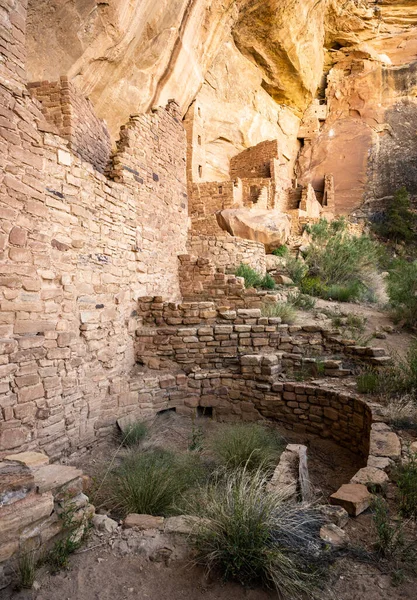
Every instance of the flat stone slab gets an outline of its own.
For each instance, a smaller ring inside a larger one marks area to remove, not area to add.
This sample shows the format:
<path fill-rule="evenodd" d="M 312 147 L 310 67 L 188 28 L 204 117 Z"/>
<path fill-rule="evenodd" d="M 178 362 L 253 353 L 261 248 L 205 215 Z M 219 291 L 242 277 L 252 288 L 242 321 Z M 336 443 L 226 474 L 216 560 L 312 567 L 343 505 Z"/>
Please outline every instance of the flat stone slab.
<path fill-rule="evenodd" d="M 47 465 L 39 468 L 34 471 L 35 483 L 38 493 L 42 494 L 47 491 L 56 491 L 75 480 L 82 477 L 83 472 L 75 467 L 53 464 L 51 465 Z"/>
<path fill-rule="evenodd" d="M 205 520 L 195 516 L 178 516 L 170 517 L 165 519 L 164 530 L 166 533 L 179 534 L 189 535 L 193 533 Z"/>
<path fill-rule="evenodd" d="M 153 529 L 162 530 L 164 527 L 164 517 L 147 515 L 133 513 L 126 516 L 122 526 L 126 529 L 133 529 L 144 530 Z"/>
<path fill-rule="evenodd" d="M 32 469 L 49 464 L 49 460 L 48 456 L 42 453 L 34 452 L 24 452 L 20 453 L 6 456 L 5 459 L 7 460 L 19 462 L 23 464 Z"/>
<path fill-rule="evenodd" d="M 393 431 L 379 431 L 374 429 L 371 431 L 370 442 L 370 454 L 374 456 L 385 457 L 396 459 L 401 457 L 401 443 L 399 438 Z"/>
<path fill-rule="evenodd" d="M 350 516 L 357 516 L 366 510 L 370 505 L 372 497 L 365 485 L 350 483 L 341 486 L 339 490 L 330 496 L 330 503 L 333 505 L 343 506 Z"/>
<path fill-rule="evenodd" d="M 351 480 L 351 483 L 362 484 L 367 486 L 373 486 L 378 489 L 380 488 L 389 481 L 388 475 L 383 470 L 373 467 L 368 466 L 359 470 L 354 476 Z"/>
<path fill-rule="evenodd" d="M 348 540 L 348 536 L 346 532 L 335 524 L 331 523 L 324 526 L 320 528 L 320 536 L 322 540 L 333 546 L 341 546 L 345 544 Z"/>

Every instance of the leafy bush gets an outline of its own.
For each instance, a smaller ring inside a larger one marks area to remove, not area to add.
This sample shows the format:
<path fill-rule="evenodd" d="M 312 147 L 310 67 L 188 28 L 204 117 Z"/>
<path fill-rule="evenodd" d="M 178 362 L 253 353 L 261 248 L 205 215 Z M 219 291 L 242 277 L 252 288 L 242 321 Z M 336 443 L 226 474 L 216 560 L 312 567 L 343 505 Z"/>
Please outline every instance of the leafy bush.
<path fill-rule="evenodd" d="M 357 380 L 357 384 L 358 392 L 364 394 L 374 394 L 378 392 L 380 388 L 380 377 L 377 371 L 373 370 L 366 370 L 358 376 Z"/>
<path fill-rule="evenodd" d="M 213 436 L 210 446 L 217 462 L 222 466 L 228 469 L 235 469 L 245 467 L 249 472 L 260 468 L 268 470 L 275 467 L 283 447 L 282 440 L 277 436 L 275 432 L 267 428 L 257 424 L 238 423 L 226 426 L 221 429 Z"/>
<path fill-rule="evenodd" d="M 279 302 L 274 303 L 267 303 L 263 305 L 261 310 L 263 316 L 268 317 L 277 317 L 281 318 L 282 323 L 290 324 L 294 323 L 296 316 L 296 311 L 293 305 L 289 303 Z"/>
<path fill-rule="evenodd" d="M 378 245 L 366 235 L 356 236 L 349 233 L 346 220 L 340 218 L 329 223 L 323 219 L 308 228 L 312 240 L 306 255 L 306 263 L 309 269 L 309 276 L 317 277 L 323 286 L 341 286 L 328 291 L 329 297 L 346 297 L 353 298 L 359 296 L 361 284 L 364 288 L 368 287 L 368 278 L 374 275 L 378 261 Z"/>
<path fill-rule="evenodd" d="M 303 293 L 313 296 L 322 297 L 327 297 L 327 288 L 320 279 L 319 277 L 313 277 L 307 276 L 302 279 L 300 283 L 300 288 Z"/>
<path fill-rule="evenodd" d="M 289 251 L 287 247 L 288 246 L 282 245 L 273 250 L 272 253 L 274 256 L 285 257 L 288 255 Z"/>
<path fill-rule="evenodd" d="M 137 446 L 145 437 L 147 433 L 147 427 L 145 423 L 137 421 L 129 425 L 123 433 L 123 437 L 122 441 L 125 446 Z"/>
<path fill-rule="evenodd" d="M 315 512 L 301 504 L 286 503 L 279 495 L 265 492 L 267 480 L 261 472 L 249 473 L 245 470 L 239 470 L 228 475 L 225 480 L 219 479 L 205 488 L 201 496 L 204 501 L 197 506 L 198 514 L 205 518 L 204 523 L 196 533 L 197 561 L 211 570 L 217 568 L 226 579 L 234 579 L 243 584 L 263 583 L 276 589 L 279 597 L 293 600 L 311 596 L 311 591 L 317 580 L 312 573 L 314 564 L 320 556 L 321 544 L 319 538 L 320 522 Z"/>
<path fill-rule="evenodd" d="M 417 261 L 410 263 L 403 260 L 398 260 L 389 274 L 388 279 L 388 293 L 391 305 L 392 305 L 399 321 L 404 320 L 406 325 L 410 327 L 415 327 L 417 322 Z"/>
<path fill-rule="evenodd" d="M 406 517 L 417 517 L 417 453 L 409 452 L 406 462 L 405 460 L 398 469 L 396 476 L 399 500 L 399 508 L 402 515 Z"/>
<path fill-rule="evenodd" d="M 335 284 L 329 285 L 326 289 L 323 295 L 324 298 L 333 300 L 341 302 L 349 302 L 357 300 L 361 297 L 362 291 L 363 289 L 360 283 L 356 281 L 352 281 L 347 284 L 343 285 Z"/>
<path fill-rule="evenodd" d="M 169 515 L 175 512 L 175 504 L 180 501 L 181 496 L 204 476 L 204 472 L 197 454 L 189 454 L 181 456 L 162 450 L 151 450 L 143 453 L 134 452 L 124 459 L 120 467 L 111 474 L 108 489 L 109 495 L 107 503 L 114 510 L 124 515 L 131 513 L 158 515 Z"/>
<path fill-rule="evenodd" d="M 259 286 L 261 289 L 272 290 L 276 288 L 276 284 L 275 281 L 269 273 L 267 273 L 262 279 Z"/>
<path fill-rule="evenodd" d="M 308 267 L 303 260 L 297 259 L 293 256 L 289 256 L 286 260 L 286 270 L 289 276 L 293 281 L 297 286 L 308 273 Z"/>
<path fill-rule="evenodd" d="M 245 287 L 250 288 L 275 289 L 276 285 L 274 280 L 268 273 L 263 276 L 253 269 L 248 265 L 242 263 L 235 272 L 235 275 L 239 277 L 243 277 L 245 281 Z"/>
<path fill-rule="evenodd" d="M 377 551 L 384 557 L 392 557 L 404 543 L 403 526 L 401 520 L 399 523 L 393 524 L 390 519 L 388 506 L 385 500 L 379 496 L 375 496 L 372 503 L 371 507 L 373 511 L 373 522 L 377 535 L 378 540 L 376 544 Z"/>
<path fill-rule="evenodd" d="M 417 216 L 411 209 L 410 197 L 406 188 L 402 187 L 396 192 L 380 222 L 374 224 L 373 228 L 376 233 L 390 241 L 397 243 L 402 242 L 411 242 L 416 237 L 415 228 L 417 225 Z"/>
<path fill-rule="evenodd" d="M 255 288 L 260 286 L 262 279 L 261 275 L 253 269 L 248 265 L 242 263 L 235 272 L 236 276 L 244 278 L 246 288 Z"/>
<path fill-rule="evenodd" d="M 297 308 L 307 310 L 312 310 L 316 304 L 316 300 L 311 296 L 303 293 L 297 292 L 299 293 L 289 294 L 287 298 L 288 303 Z"/>

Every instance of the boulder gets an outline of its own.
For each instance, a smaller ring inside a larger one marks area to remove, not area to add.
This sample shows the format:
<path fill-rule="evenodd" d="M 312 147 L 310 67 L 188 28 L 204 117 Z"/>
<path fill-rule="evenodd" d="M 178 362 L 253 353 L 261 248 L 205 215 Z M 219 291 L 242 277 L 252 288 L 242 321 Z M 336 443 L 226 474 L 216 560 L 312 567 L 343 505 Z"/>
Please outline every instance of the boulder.
<path fill-rule="evenodd" d="M 291 228 L 291 220 L 289 216 L 276 210 L 268 210 L 239 208 L 237 209 L 227 209 L 217 213 L 217 219 L 221 228 L 236 237 L 263 243 L 267 250 L 271 250 L 281 245 L 285 244 L 289 237 Z"/>
<path fill-rule="evenodd" d="M 112 533 L 118 529 L 118 523 L 106 515 L 97 514 L 93 516 L 92 522 L 95 528 L 99 531 L 108 533 Z"/>
<path fill-rule="evenodd" d="M 326 520 L 332 523 L 340 528 L 342 528 L 348 523 L 349 519 L 349 515 L 347 511 L 341 506 L 333 505 L 323 505 L 319 507 L 320 513 L 324 516 Z"/>
<path fill-rule="evenodd" d="M 366 510 L 370 505 L 372 497 L 365 485 L 351 483 L 342 485 L 339 490 L 330 496 L 330 503 L 333 505 L 343 506 L 350 516 L 357 516 Z"/>
<path fill-rule="evenodd" d="M 401 455 L 401 442 L 397 435 L 391 431 L 377 430 L 373 425 L 370 438 L 370 454 L 377 457 L 399 458 Z"/>
<path fill-rule="evenodd" d="M 280 274 L 275 274 L 274 273 L 273 278 L 276 284 L 283 285 L 294 285 L 294 281 L 290 278 L 287 276 Z"/>

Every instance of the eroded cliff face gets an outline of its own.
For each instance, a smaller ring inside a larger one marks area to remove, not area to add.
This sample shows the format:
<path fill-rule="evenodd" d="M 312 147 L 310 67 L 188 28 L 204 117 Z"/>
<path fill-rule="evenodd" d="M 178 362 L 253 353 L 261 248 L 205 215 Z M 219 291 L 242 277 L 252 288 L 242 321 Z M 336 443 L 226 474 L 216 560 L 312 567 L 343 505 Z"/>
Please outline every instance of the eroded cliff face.
<path fill-rule="evenodd" d="M 154 105 L 165 105 L 170 98 L 176 99 L 184 116 L 193 100 L 197 99 L 205 120 L 205 181 L 228 180 L 229 159 L 244 149 L 267 139 L 278 139 L 288 160 L 288 178 L 298 176 L 302 183 L 312 183 L 319 191 L 326 173 L 335 174 L 336 212 L 347 212 L 356 208 L 365 197 L 390 195 L 392 188 L 406 183 L 417 193 L 417 183 L 408 168 L 414 159 L 414 62 L 417 58 L 417 0 L 386 0 L 382 3 L 363 0 L 156 0 L 29 0 L 28 37 L 28 80 L 54 79 L 67 74 L 82 93 L 90 97 L 99 116 L 107 120 L 113 140 L 117 140 L 120 128 L 132 114 L 146 112 Z M 316 97 L 327 100 L 329 115 L 319 134 L 306 141 L 296 164 L 300 146 L 298 131 L 304 112 Z"/>

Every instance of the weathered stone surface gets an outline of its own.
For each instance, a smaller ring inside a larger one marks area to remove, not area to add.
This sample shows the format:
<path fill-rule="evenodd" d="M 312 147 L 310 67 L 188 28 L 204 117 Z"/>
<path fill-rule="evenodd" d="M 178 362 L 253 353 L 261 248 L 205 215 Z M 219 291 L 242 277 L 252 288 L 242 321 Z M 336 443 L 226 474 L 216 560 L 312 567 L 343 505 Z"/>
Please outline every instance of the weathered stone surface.
<path fill-rule="evenodd" d="M 326 519 L 333 523 L 340 528 L 342 528 L 348 523 L 349 519 L 349 515 L 345 508 L 341 506 L 333 505 L 324 505 L 319 507 L 321 512 Z"/>
<path fill-rule="evenodd" d="M 399 438 L 393 431 L 378 431 L 373 428 L 371 435 L 370 454 L 377 457 L 386 457 L 394 459 L 401 457 L 401 443 Z"/>
<path fill-rule="evenodd" d="M 42 494 L 49 491 L 56 492 L 62 488 L 80 479 L 80 487 L 81 483 L 82 471 L 74 467 L 53 464 L 38 468 L 34 473 L 35 485 L 38 493 Z"/>
<path fill-rule="evenodd" d="M 106 515 L 95 514 L 93 518 L 92 522 L 94 526 L 98 531 L 102 531 L 108 533 L 112 533 L 116 531 L 118 527 L 118 523 Z"/>
<path fill-rule="evenodd" d="M 289 216 L 278 211 L 254 209 L 227 209 L 219 213 L 217 217 L 220 227 L 232 235 L 246 239 L 261 242 L 265 245 L 267 249 L 273 249 L 286 243 L 290 233 L 291 222 Z"/>
<path fill-rule="evenodd" d="M 333 546 L 340 546 L 347 543 L 348 539 L 347 533 L 342 529 L 333 523 L 323 526 L 320 530 L 320 536 L 322 540 L 329 544 Z"/>
<path fill-rule="evenodd" d="M 157 517 L 149 515 L 145 515 L 132 513 L 132 514 L 127 515 L 123 522 L 123 527 L 126 529 L 136 529 L 140 530 L 155 529 L 163 530 L 165 518 L 163 517 Z"/>
<path fill-rule="evenodd" d="M 372 497 L 365 485 L 351 483 L 342 485 L 339 490 L 330 496 L 330 503 L 333 505 L 343 506 L 350 516 L 357 516 L 366 510 L 370 505 Z"/>
<path fill-rule="evenodd" d="M 181 515 L 182 516 L 177 516 L 166 518 L 164 522 L 164 531 L 167 533 L 175 533 L 180 534 L 189 535 L 196 531 L 204 523 L 204 519 L 197 517 L 193 516 Z"/>
<path fill-rule="evenodd" d="M 380 469 L 375 467 L 368 466 L 359 470 L 354 476 L 351 480 L 351 483 L 358 484 L 362 484 L 372 489 L 379 489 L 386 484 L 389 480 L 388 476 L 384 471 Z"/>
<path fill-rule="evenodd" d="M 47 455 L 41 453 L 35 452 L 25 452 L 6 456 L 5 459 L 11 461 L 19 462 L 25 465 L 31 469 L 35 469 L 42 466 L 49 464 L 49 459 Z"/>
<path fill-rule="evenodd" d="M 35 486 L 34 477 L 31 471 L 27 466 L 17 462 L 0 462 L 0 508 L 3 506 L 12 504 L 24 498 Z"/>

